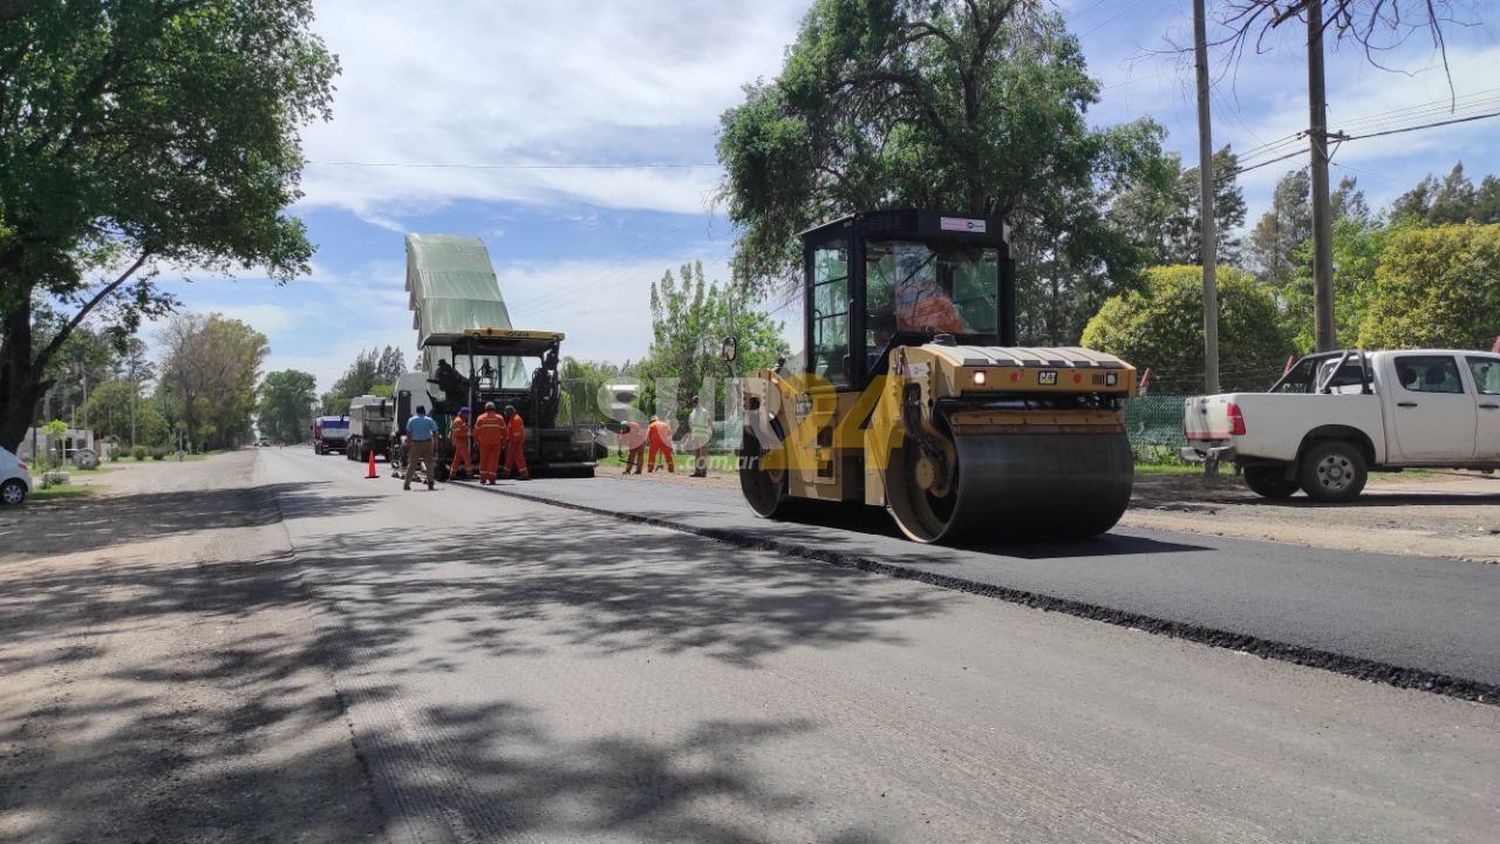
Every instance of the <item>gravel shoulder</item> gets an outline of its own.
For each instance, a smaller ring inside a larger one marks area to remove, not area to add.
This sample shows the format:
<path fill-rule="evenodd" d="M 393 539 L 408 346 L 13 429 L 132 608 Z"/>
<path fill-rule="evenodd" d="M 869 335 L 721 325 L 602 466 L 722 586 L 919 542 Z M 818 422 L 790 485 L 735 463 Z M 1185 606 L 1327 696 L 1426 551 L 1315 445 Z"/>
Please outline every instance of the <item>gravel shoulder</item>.
<path fill-rule="evenodd" d="M 361 841 L 378 839 L 380 827 L 352 747 L 350 732 L 322 659 L 317 610 L 306 600 L 274 498 L 257 485 L 255 453 L 238 452 L 189 463 L 147 463 L 88 477 L 96 494 L 0 512 L 0 721 L 0 840 L 35 842 L 118 841 Z"/>

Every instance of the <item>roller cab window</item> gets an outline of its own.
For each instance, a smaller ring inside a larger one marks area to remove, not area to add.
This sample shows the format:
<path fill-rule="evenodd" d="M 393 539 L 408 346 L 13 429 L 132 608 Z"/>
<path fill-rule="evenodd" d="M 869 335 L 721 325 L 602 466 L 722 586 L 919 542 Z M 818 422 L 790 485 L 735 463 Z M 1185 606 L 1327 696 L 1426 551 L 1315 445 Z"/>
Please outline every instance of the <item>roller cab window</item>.
<path fill-rule="evenodd" d="M 997 335 L 999 254 L 996 248 L 930 244 L 919 242 L 895 240 L 869 242 L 866 247 L 866 348 L 873 351 L 883 348 L 895 333 L 974 335 Z"/>
<path fill-rule="evenodd" d="M 812 253 L 812 274 L 811 307 L 812 345 L 810 356 L 813 372 L 832 383 L 842 384 L 848 381 L 846 360 L 849 353 L 849 272 L 848 251 L 841 242 L 817 248 Z"/>

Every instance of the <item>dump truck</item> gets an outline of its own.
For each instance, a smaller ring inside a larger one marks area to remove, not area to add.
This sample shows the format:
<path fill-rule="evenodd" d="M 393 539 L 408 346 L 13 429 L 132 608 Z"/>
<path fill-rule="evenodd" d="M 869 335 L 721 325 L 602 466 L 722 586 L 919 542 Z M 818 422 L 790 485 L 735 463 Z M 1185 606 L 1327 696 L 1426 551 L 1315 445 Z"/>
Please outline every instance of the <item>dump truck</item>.
<path fill-rule="evenodd" d="M 525 457 L 532 473 L 592 475 L 597 462 L 594 431 L 559 419 L 561 396 L 558 372 L 563 332 L 513 329 L 487 250 L 478 238 L 413 234 L 407 236 L 407 286 L 418 342 L 420 369 L 402 375 L 393 387 L 397 428 L 401 431 L 418 406 L 425 406 L 439 427 L 438 477 L 445 480 L 454 454 L 450 436 L 452 421 L 461 407 L 470 407 L 475 419 L 490 401 L 500 410 L 510 404 L 520 413 L 526 427 Z M 398 446 L 392 460 L 399 465 L 403 459 Z"/>
<path fill-rule="evenodd" d="M 855 503 L 885 507 L 904 536 L 921 543 L 952 543 L 978 539 L 1093 536 L 1113 528 L 1127 506 L 1133 484 L 1133 457 L 1123 426 L 1122 403 L 1136 392 L 1135 368 L 1116 357 L 1088 349 L 1020 347 L 1016 343 L 1015 272 L 1003 221 L 975 215 L 908 209 L 853 214 L 802 232 L 805 360 L 790 371 L 783 365 L 741 379 L 744 426 L 738 451 L 740 487 L 751 509 L 761 517 L 782 518 L 813 501 Z"/>
<path fill-rule="evenodd" d="M 317 417 L 312 423 L 313 447 L 316 454 L 324 455 L 334 451 L 345 452 L 349 430 L 349 423 L 347 417 L 330 415 Z"/>
<path fill-rule="evenodd" d="M 372 395 L 364 395 L 351 399 L 348 417 L 348 437 L 344 453 L 352 461 L 367 462 L 372 454 L 389 459 L 393 440 L 395 417 L 395 404 L 393 400 Z"/>

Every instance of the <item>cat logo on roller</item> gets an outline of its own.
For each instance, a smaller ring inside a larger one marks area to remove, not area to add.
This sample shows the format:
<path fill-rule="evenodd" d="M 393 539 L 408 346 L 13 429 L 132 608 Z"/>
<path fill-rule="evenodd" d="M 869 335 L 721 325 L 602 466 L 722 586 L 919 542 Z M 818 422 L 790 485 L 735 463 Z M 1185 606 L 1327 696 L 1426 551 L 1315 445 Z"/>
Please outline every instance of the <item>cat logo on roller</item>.
<path fill-rule="evenodd" d="M 1135 370 L 1117 357 L 1081 348 L 1028 348 L 1015 344 L 1015 283 L 1005 227 L 997 220 L 943 214 L 935 211 L 897 210 L 856 214 L 803 232 L 805 362 L 800 371 L 768 370 L 741 379 L 745 425 L 739 451 L 741 489 L 755 513 L 779 519 L 799 500 L 854 502 L 886 507 L 905 536 L 922 543 L 1028 536 L 1082 537 L 1113 528 L 1127 506 L 1133 483 L 1133 458 L 1122 422 L 1122 402 L 1135 393 Z"/>

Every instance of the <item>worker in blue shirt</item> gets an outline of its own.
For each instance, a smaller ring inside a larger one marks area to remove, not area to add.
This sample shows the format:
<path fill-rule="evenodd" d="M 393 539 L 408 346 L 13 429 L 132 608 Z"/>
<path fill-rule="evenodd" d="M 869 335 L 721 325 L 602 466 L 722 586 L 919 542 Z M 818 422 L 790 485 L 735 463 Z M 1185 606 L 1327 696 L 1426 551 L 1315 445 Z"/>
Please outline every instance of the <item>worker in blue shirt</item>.
<path fill-rule="evenodd" d="M 417 406 L 415 415 L 409 419 L 406 426 L 407 438 L 406 461 L 406 471 L 403 489 L 410 490 L 413 475 L 420 464 L 424 467 L 427 486 L 430 490 L 434 489 L 435 453 L 437 430 L 436 423 L 427 415 L 425 406 Z"/>

